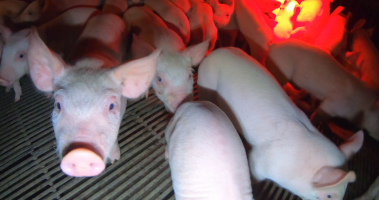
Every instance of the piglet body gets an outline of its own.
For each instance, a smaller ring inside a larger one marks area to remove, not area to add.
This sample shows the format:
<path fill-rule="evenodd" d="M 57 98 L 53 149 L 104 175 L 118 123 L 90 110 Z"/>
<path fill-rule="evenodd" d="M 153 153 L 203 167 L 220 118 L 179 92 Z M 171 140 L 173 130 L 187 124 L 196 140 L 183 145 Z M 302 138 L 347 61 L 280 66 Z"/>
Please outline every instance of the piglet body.
<path fill-rule="evenodd" d="M 345 118 L 367 130 L 373 138 L 379 139 L 379 128 L 377 123 L 379 118 L 379 111 L 377 103 L 379 97 L 378 92 L 350 73 L 346 70 L 329 54 L 323 50 L 303 42 L 294 40 L 272 45 L 266 63 L 267 68 L 283 86 L 288 81 L 307 91 L 318 99 L 322 101 L 322 103 L 312 116 L 312 120 L 315 124 L 320 120 L 336 116 Z"/>
<path fill-rule="evenodd" d="M 213 14 L 212 7 L 208 4 L 202 1 L 195 2 L 193 2 L 192 5 L 192 10 L 189 19 L 191 30 L 191 35 L 190 44 L 197 44 L 202 42 L 206 40 L 210 40 L 210 42 L 207 53 L 208 54 L 213 50 L 217 39 L 218 30 L 214 23 L 213 18 Z"/>
<path fill-rule="evenodd" d="M 174 190 L 176 199 L 186 199 L 190 198 L 203 199 L 232 199 L 236 200 L 249 199 L 253 199 L 248 163 L 245 150 L 241 140 L 233 125 L 223 111 L 212 103 L 204 101 L 198 102 L 188 102 L 181 105 L 168 125 L 166 130 L 165 137 L 167 142 L 166 151 L 169 161 L 173 183 Z"/>
<path fill-rule="evenodd" d="M 55 104 L 52 114 L 52 119 L 57 145 L 58 156 L 62 159 L 60 166 L 63 172 L 70 176 L 80 177 L 85 176 L 96 176 L 104 170 L 106 161 L 112 163 L 120 158 L 120 151 L 117 140 L 117 136 L 126 105 L 126 98 L 136 98 L 146 91 L 155 72 L 156 61 L 159 54 L 158 51 L 147 57 L 121 64 L 123 51 L 126 47 L 125 39 L 126 29 L 123 20 L 115 14 L 102 14 L 93 17 L 89 20 L 67 59 L 68 64 L 64 62 L 46 46 L 34 28 L 29 38 L 28 58 L 31 76 L 34 83 L 39 90 L 46 91 L 54 91 Z"/>
<path fill-rule="evenodd" d="M 355 25 L 355 26 L 351 32 L 352 38 L 352 44 L 351 48 L 353 52 L 361 52 L 358 58 L 357 63 L 360 67 L 361 79 L 362 80 L 372 86 L 379 89 L 379 52 L 376 48 L 372 42 L 370 38 L 371 36 L 370 31 L 362 28 L 365 22 L 364 20 L 359 20 Z"/>
<path fill-rule="evenodd" d="M 253 175 L 259 181 L 266 179 L 270 179 L 304 199 L 314 200 L 319 199 L 342 199 L 348 182 L 355 182 L 355 172 L 347 173 L 337 168 L 344 164 L 347 156 L 351 155 L 359 149 L 363 141 L 363 133 L 359 132 L 349 145 L 341 147 L 342 152 L 329 140 L 320 133 L 310 122 L 303 112 L 296 107 L 270 73 L 260 64 L 241 50 L 234 48 L 222 48 L 214 51 L 200 64 L 198 75 L 199 99 L 212 101 L 221 108 L 231 120 L 238 132 L 242 133 L 248 142 L 253 146 L 249 156 L 250 167 Z"/>
<path fill-rule="evenodd" d="M 257 60 L 262 63 L 263 63 L 266 56 L 268 52 L 268 45 L 273 42 L 274 36 L 272 29 L 268 25 L 265 20 L 262 13 L 254 2 L 253 0 L 237 0 L 235 3 L 235 13 L 238 26 L 241 32 L 245 37 L 250 48 L 250 55 Z"/>
<path fill-rule="evenodd" d="M 190 25 L 187 17 L 185 13 L 180 8 L 176 7 L 173 3 L 168 0 L 163 0 L 159 1 L 153 0 L 145 0 L 145 5 L 149 7 L 156 12 L 157 12 L 160 17 L 166 22 L 168 27 L 177 33 L 182 39 L 184 44 L 188 44 L 190 37 Z"/>

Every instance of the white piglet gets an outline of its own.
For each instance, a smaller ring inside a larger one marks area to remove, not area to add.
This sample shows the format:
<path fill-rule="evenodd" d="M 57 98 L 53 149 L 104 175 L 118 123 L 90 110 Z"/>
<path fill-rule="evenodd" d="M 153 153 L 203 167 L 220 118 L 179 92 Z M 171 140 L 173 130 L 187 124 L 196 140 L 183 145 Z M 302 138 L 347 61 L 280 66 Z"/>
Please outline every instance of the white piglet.
<path fill-rule="evenodd" d="M 223 111 L 212 103 L 204 101 L 198 102 L 188 102 L 180 106 L 168 125 L 165 134 L 167 144 L 165 154 L 169 161 L 174 190 L 176 199 L 206 199 L 229 200 L 252 200 L 253 198 L 248 163 L 245 150 L 241 140 L 233 125 Z"/>
<path fill-rule="evenodd" d="M 129 29 L 145 42 L 144 44 L 132 44 L 137 48 L 151 51 L 155 48 L 163 49 L 158 59 L 156 73 L 154 78 L 151 84 L 157 96 L 164 104 L 167 111 L 174 112 L 182 102 L 192 99 L 193 93 L 193 87 L 192 66 L 197 66 L 202 60 L 204 58 L 208 48 L 209 40 L 205 40 L 205 41 L 196 45 L 185 48 L 185 46 L 178 35 L 167 27 L 161 19 L 148 7 L 132 7 L 125 12 L 123 18 Z"/>
<path fill-rule="evenodd" d="M 86 23 L 90 17 L 99 13 L 98 9 L 90 8 L 75 8 L 65 12 L 56 18 L 38 27 L 37 30 L 42 39 L 46 45 L 62 57 L 68 54 L 83 30 Z M 24 75 L 29 73 L 29 64 L 27 59 L 27 55 L 29 43 L 28 38 L 31 29 L 26 29 L 13 33 L 6 27 L 0 24 L 0 31 L 4 39 L 5 44 L 3 48 L 3 57 L 0 66 L 0 85 L 7 87 L 7 91 L 13 86 L 15 93 L 15 99 L 16 103 L 20 99 L 22 92 L 19 80 Z"/>
<path fill-rule="evenodd" d="M 304 199 L 311 200 L 326 200 L 335 199 L 342 200 L 348 183 L 354 182 L 356 177 L 353 171 L 347 173 L 339 168 L 345 164 L 347 158 L 360 149 L 363 142 L 363 132 L 359 132 L 350 139 L 347 143 L 342 145 L 340 149 L 316 129 L 310 122 L 306 115 L 296 107 L 271 74 L 260 64 L 241 50 L 236 48 L 222 48 L 214 51 L 200 64 L 198 75 L 199 100 L 209 100 L 219 106 L 229 117 L 238 131 L 243 134 L 247 141 L 252 146 L 252 150 L 249 154 L 249 161 L 252 174 L 259 181 L 270 179 Z"/>
<path fill-rule="evenodd" d="M 57 153 L 62 160 L 60 165 L 63 172 L 70 176 L 80 177 L 85 176 L 96 176 L 104 170 L 106 161 L 112 163 L 120 158 L 120 151 L 117 139 L 120 123 L 126 107 L 126 98 L 136 98 L 146 91 L 155 73 L 156 60 L 159 54 L 159 49 L 149 56 L 120 65 L 123 50 L 125 46 L 122 37 L 125 32 L 125 25 L 121 18 L 113 14 L 103 14 L 92 17 L 88 22 L 72 51 L 73 56 L 68 59 L 69 63 L 75 61 L 73 65 L 67 64 L 48 48 L 40 38 L 34 28 L 29 38 L 28 58 L 32 80 L 38 89 L 44 91 L 54 91 L 55 104 L 52 113 L 52 119 L 57 145 Z"/>

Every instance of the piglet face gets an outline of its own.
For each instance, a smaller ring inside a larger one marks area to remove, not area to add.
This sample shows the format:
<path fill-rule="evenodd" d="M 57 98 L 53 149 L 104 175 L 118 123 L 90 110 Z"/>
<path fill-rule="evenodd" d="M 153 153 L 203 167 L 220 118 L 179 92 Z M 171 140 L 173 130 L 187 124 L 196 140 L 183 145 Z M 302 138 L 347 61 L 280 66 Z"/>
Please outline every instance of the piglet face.
<path fill-rule="evenodd" d="M 93 71 L 89 69 L 80 69 L 73 72 L 67 70 L 67 74 L 58 80 L 56 86 L 56 92 L 54 93 L 55 101 L 52 113 L 52 120 L 55 134 L 57 141 L 57 150 L 60 158 L 65 157 L 70 151 L 79 147 L 85 148 L 90 150 L 99 156 L 105 163 L 109 161 L 112 163 L 121 156 L 117 142 L 117 136 L 122 116 L 127 102 L 122 98 L 121 89 L 110 77 L 107 72 L 100 71 Z"/>
<path fill-rule="evenodd" d="M 27 73 L 28 73 L 28 69 L 27 52 L 28 48 L 27 35 L 31 30 L 25 30 L 10 36 L 7 40 L 3 48 L 2 57 L 2 61 L 0 67 L 0 84 L 4 86 L 8 86 L 13 84 L 17 80 Z"/>
<path fill-rule="evenodd" d="M 213 17 L 215 25 L 217 28 L 221 28 L 226 26 L 229 22 L 232 14 L 233 14 L 233 10 L 232 6 L 231 6 L 224 4 L 218 4 L 217 6 L 213 8 L 214 12 L 214 16 Z"/>
<path fill-rule="evenodd" d="M 315 200 L 342 200 L 344 196 L 347 187 L 347 183 L 345 183 L 337 186 L 331 187 L 326 188 L 317 190 L 316 195 L 317 193 Z"/>
<path fill-rule="evenodd" d="M 181 54 L 177 53 L 162 53 L 158 61 L 157 71 L 155 76 L 152 82 L 152 86 L 157 96 L 164 104 L 167 111 L 174 113 L 179 106 L 180 105 L 185 102 L 192 99 L 193 85 L 192 67 L 190 60 L 184 58 Z"/>

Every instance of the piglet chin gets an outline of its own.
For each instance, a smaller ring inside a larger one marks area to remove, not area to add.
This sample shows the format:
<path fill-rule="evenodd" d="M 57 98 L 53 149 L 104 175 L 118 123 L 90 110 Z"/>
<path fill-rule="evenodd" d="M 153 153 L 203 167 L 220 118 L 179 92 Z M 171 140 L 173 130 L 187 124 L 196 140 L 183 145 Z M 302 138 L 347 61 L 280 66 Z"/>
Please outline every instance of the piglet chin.
<path fill-rule="evenodd" d="M 78 148 L 71 151 L 66 155 L 64 157 L 61 162 L 61 168 L 64 173 L 70 176 L 79 177 L 87 177 L 96 176 L 100 174 L 105 168 L 105 164 L 102 158 L 98 155 L 92 151 L 84 148 Z"/>

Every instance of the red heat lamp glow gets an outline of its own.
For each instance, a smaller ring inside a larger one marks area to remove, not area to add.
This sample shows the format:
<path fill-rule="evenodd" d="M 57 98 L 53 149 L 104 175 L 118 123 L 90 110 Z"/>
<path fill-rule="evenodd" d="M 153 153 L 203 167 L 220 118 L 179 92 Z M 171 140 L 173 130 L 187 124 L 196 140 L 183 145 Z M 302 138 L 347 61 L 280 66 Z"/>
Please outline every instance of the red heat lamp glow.
<path fill-rule="evenodd" d="M 271 12 L 276 15 L 275 20 L 277 23 L 275 27 L 273 28 L 276 39 L 276 41 L 279 41 L 287 39 L 291 37 L 291 35 L 295 34 L 299 32 L 306 31 L 305 24 L 315 20 L 317 16 L 323 15 L 322 4 L 323 2 L 320 0 L 276 0 L 281 3 L 281 6 Z"/>

